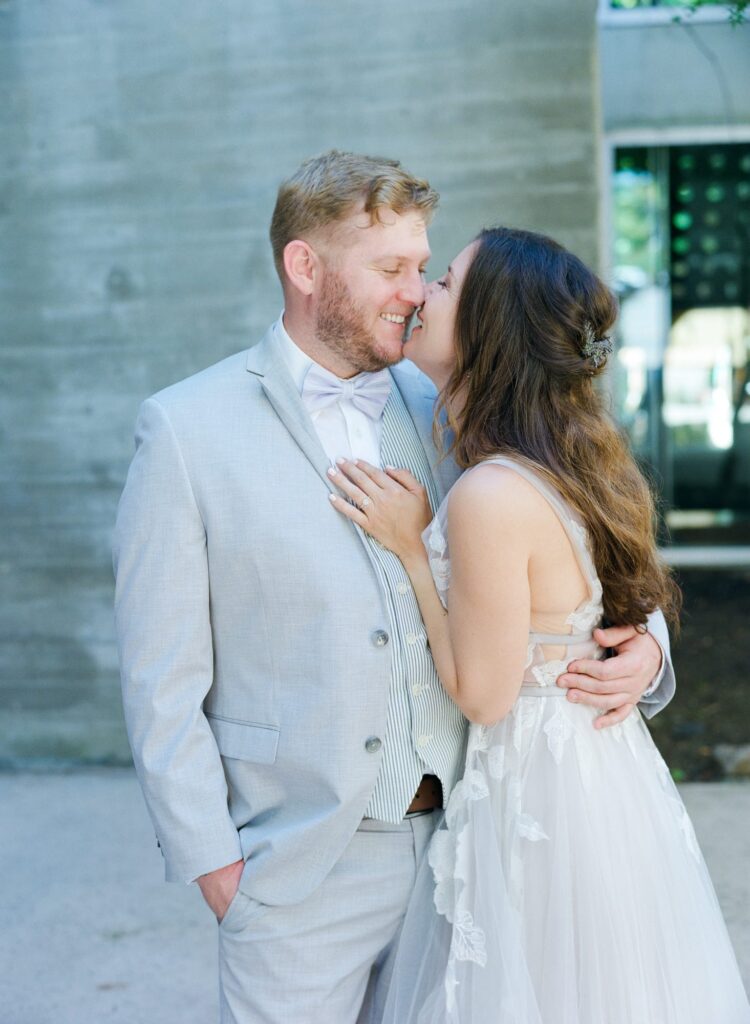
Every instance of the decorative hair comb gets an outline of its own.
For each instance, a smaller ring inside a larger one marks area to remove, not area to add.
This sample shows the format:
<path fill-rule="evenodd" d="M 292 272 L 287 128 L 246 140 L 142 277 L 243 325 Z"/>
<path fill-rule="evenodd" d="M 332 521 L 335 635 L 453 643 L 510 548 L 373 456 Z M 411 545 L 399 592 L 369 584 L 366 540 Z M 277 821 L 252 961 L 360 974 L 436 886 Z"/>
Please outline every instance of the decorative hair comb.
<path fill-rule="evenodd" d="M 610 336 L 597 337 L 592 324 L 587 321 L 584 326 L 584 343 L 580 354 L 586 359 L 590 360 L 594 369 L 597 369 L 606 362 L 608 355 L 612 353 L 614 347 Z"/>

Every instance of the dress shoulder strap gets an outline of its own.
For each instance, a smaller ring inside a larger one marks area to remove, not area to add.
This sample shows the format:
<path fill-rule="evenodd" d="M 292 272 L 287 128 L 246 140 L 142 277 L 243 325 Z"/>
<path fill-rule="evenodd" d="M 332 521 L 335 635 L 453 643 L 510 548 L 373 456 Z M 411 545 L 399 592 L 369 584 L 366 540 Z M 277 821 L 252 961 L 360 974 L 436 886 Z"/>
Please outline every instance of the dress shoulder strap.
<path fill-rule="evenodd" d="M 593 596 L 600 592 L 600 586 L 594 562 L 589 546 L 588 533 L 580 518 L 552 485 L 537 472 L 524 463 L 505 456 L 495 456 L 484 460 L 477 465 L 492 464 L 501 465 L 518 473 L 544 497 L 558 517 L 569 539 L 583 575 Z"/>

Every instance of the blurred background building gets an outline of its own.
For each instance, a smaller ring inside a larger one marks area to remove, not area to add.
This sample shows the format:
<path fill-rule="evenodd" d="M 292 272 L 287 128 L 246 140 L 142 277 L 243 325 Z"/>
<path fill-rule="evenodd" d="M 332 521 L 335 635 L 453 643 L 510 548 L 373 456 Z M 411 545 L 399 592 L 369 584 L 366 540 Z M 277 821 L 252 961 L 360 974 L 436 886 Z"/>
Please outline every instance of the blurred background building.
<path fill-rule="evenodd" d="M 734 682 L 744 671 L 743 624 L 735 626 L 738 600 L 750 591 L 750 387 L 748 380 L 750 266 L 750 25 L 731 26 L 726 7 L 708 4 L 690 15 L 684 5 L 617 0 L 506 0 L 338 2 L 334 0 L 168 0 L 120 5 L 100 0 L 0 0 L 0 288 L 2 352 L 0 534 L 0 764 L 127 763 L 112 624 L 111 527 L 132 450 L 132 428 L 138 404 L 148 394 L 258 340 L 282 304 L 266 234 L 278 182 L 307 156 L 334 147 L 396 156 L 439 188 L 443 201 L 431 234 L 435 274 L 482 225 L 500 222 L 548 232 L 602 270 L 621 296 L 622 316 L 609 378 L 613 407 L 662 496 L 666 544 L 680 564 L 725 565 L 692 592 L 684 569 L 689 618 L 680 654 L 681 718 L 661 717 L 661 745 L 687 738 L 693 757 L 715 758 L 706 738 L 738 747 L 749 740 L 731 705 L 716 706 L 709 727 L 696 711 L 719 681 L 740 701 Z M 715 672 L 719 635 L 736 659 Z"/>
<path fill-rule="evenodd" d="M 622 298 L 618 353 L 611 381 L 617 415 L 628 431 L 636 451 L 656 472 L 673 543 L 745 545 L 750 541 L 750 383 L 748 376 L 750 280 L 750 26 L 729 28 L 726 7 L 705 4 L 693 15 L 681 13 L 685 5 L 629 0 L 602 1 L 599 13 L 603 166 L 602 245 L 609 276 Z M 713 557 L 747 561 L 747 551 L 713 552 Z M 699 558 L 695 551 L 676 552 L 675 559 L 694 562 Z"/>

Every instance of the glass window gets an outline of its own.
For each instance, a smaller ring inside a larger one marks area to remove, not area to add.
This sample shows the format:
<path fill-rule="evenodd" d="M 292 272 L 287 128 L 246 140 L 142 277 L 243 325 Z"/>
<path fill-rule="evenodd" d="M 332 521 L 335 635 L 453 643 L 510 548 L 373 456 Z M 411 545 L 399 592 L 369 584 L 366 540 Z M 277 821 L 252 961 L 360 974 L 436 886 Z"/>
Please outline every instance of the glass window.
<path fill-rule="evenodd" d="M 612 378 L 615 408 L 640 459 L 656 473 L 670 524 L 677 529 L 701 522 L 720 529 L 723 539 L 737 543 L 750 542 L 750 227 L 750 144 L 617 149 L 615 156 L 613 192 L 614 214 L 614 285 L 621 302 L 617 357 Z"/>

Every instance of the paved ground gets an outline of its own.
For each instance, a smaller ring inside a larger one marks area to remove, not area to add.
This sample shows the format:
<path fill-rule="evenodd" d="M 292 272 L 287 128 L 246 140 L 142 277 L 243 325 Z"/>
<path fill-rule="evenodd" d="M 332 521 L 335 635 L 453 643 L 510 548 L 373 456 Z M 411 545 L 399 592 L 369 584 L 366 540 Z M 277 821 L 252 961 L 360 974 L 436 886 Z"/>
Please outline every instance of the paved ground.
<path fill-rule="evenodd" d="M 1 775 L 0 784 L 0 1024 L 212 1024 L 216 1020 L 215 925 L 196 888 L 162 883 L 162 863 L 133 773 L 122 768 L 67 774 Z M 725 783 L 683 785 L 682 792 L 696 826 L 731 932 L 747 985 L 750 980 L 750 784 Z"/>

